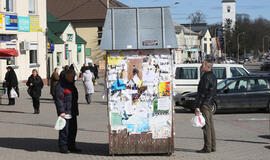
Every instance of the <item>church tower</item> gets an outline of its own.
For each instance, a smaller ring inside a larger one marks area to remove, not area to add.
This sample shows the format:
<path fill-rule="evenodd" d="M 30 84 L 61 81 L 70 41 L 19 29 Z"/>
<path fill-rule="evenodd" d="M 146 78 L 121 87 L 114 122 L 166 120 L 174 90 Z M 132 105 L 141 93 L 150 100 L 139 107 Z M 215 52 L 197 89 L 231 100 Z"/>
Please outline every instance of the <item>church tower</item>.
<path fill-rule="evenodd" d="M 236 19 L 236 0 L 222 0 L 223 16 L 222 14 L 223 20 L 222 25 L 223 27 L 227 27 L 231 29 L 234 28 Z"/>

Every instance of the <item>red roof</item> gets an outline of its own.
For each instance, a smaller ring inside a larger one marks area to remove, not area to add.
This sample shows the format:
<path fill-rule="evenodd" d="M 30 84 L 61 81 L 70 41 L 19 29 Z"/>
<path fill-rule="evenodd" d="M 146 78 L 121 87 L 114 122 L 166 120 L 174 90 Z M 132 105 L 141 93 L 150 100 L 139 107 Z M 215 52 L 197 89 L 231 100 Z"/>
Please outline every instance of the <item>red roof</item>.
<path fill-rule="evenodd" d="M 70 21 L 75 20 L 100 20 L 100 19 L 104 20 L 106 15 L 107 8 L 106 4 L 106 0 L 47 0 L 47 11 L 53 15 L 55 17 L 60 20 L 66 20 Z M 110 0 L 110 8 L 115 7 L 127 7 L 127 6 L 115 0 Z"/>
<path fill-rule="evenodd" d="M 13 49 L 0 49 L 0 57 L 11 57 L 18 56 L 19 55 L 17 50 Z"/>

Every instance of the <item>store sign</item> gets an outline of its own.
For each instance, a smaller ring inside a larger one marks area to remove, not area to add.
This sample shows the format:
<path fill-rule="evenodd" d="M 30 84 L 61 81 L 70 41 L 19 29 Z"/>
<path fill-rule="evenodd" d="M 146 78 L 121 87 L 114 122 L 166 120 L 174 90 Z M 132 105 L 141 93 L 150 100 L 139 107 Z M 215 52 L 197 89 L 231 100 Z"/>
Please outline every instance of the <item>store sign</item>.
<path fill-rule="evenodd" d="M 80 52 L 81 52 L 82 48 L 82 45 L 81 44 L 77 44 L 77 51 Z"/>
<path fill-rule="evenodd" d="M 3 29 L 3 16 L 4 15 L 0 14 L 0 29 Z"/>
<path fill-rule="evenodd" d="M 18 30 L 21 31 L 26 32 L 30 32 L 30 17 L 18 17 Z"/>
<path fill-rule="evenodd" d="M 48 43 L 48 52 L 53 52 L 55 48 L 53 43 Z"/>
<path fill-rule="evenodd" d="M 68 44 L 65 44 L 65 59 L 68 59 L 69 57 L 69 55 Z"/>
<path fill-rule="evenodd" d="M 17 15 L 6 15 L 5 18 L 6 26 L 6 30 L 18 30 L 18 19 Z"/>
<path fill-rule="evenodd" d="M 143 44 L 143 46 L 157 46 L 158 45 L 158 41 L 156 40 L 146 40 L 142 42 Z"/>
<path fill-rule="evenodd" d="M 40 32 L 41 30 L 40 26 L 40 22 L 39 17 L 30 17 L 30 32 Z"/>

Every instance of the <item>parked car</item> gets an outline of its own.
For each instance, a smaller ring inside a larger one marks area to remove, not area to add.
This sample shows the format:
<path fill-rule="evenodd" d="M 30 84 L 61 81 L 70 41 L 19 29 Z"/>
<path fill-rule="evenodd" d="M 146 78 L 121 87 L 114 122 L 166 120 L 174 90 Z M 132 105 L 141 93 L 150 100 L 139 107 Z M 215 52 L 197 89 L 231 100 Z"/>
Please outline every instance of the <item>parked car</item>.
<path fill-rule="evenodd" d="M 231 78 L 222 81 L 218 83 L 217 88 L 217 96 L 213 98 L 213 102 L 212 110 L 214 113 L 219 110 L 232 109 L 241 109 L 245 110 L 250 109 L 264 109 L 268 112 L 270 112 L 270 75 L 254 75 L 250 76 L 246 76 Z M 191 93 L 182 96 L 181 102 L 183 107 L 193 110 L 195 109 L 195 102 L 197 93 Z"/>
<path fill-rule="evenodd" d="M 181 100 L 181 95 L 185 94 L 186 93 L 196 92 L 197 91 L 197 87 L 199 83 L 200 78 L 203 74 L 200 70 L 201 64 L 178 64 L 180 65 L 175 65 L 174 70 L 175 75 L 174 80 L 174 87 L 173 85 L 174 93 L 174 101 L 176 105 L 179 105 Z M 212 68 L 212 70 L 219 82 L 227 78 L 241 76 L 245 76 L 250 74 L 250 73 L 243 65 L 237 64 L 214 64 Z"/>
<path fill-rule="evenodd" d="M 260 70 L 262 71 L 266 71 L 270 69 L 270 62 L 269 61 L 265 61 L 262 65 L 261 63 Z"/>

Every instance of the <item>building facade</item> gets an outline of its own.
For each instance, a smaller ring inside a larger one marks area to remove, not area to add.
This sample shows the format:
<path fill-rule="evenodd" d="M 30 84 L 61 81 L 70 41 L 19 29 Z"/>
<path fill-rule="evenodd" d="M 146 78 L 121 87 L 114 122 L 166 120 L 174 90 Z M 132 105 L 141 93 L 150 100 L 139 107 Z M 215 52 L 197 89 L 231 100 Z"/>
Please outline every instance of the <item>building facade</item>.
<path fill-rule="evenodd" d="M 47 60 L 46 53 L 46 33 L 47 25 L 46 18 L 47 20 L 46 11 L 46 1 L 40 0 L 0 0 L 0 49 L 8 49 L 13 48 L 17 50 L 20 55 L 11 60 L 4 59 L 0 59 L 0 81 L 4 80 L 7 65 L 14 68 L 17 75 L 19 81 L 23 81 L 27 80 L 32 73 L 32 69 L 37 69 L 42 79 L 46 79 L 47 68 L 46 64 Z"/>
<path fill-rule="evenodd" d="M 222 0 L 222 25 L 223 27 L 234 28 L 236 20 L 236 1 L 234 0 Z"/>
<path fill-rule="evenodd" d="M 200 46 L 199 37 L 198 33 L 192 31 L 186 27 L 183 26 L 179 24 L 174 24 L 175 26 L 176 36 L 178 45 L 178 49 L 175 50 L 174 57 L 175 64 L 180 64 L 186 62 L 195 62 L 199 60 L 199 56 Z"/>
<path fill-rule="evenodd" d="M 60 0 L 47 0 L 48 4 L 48 10 L 53 16 L 62 21 L 67 21 L 71 22 L 75 29 L 76 33 L 84 39 L 87 43 L 85 47 L 86 56 L 92 59 L 94 64 L 99 64 L 99 62 L 103 61 L 104 55 L 105 55 L 105 51 L 100 50 L 100 46 L 102 35 L 103 27 L 108 6 L 109 7 L 128 7 L 123 4 L 115 0 L 93 0 L 89 1 L 81 0 L 64 0 L 66 1 Z"/>

